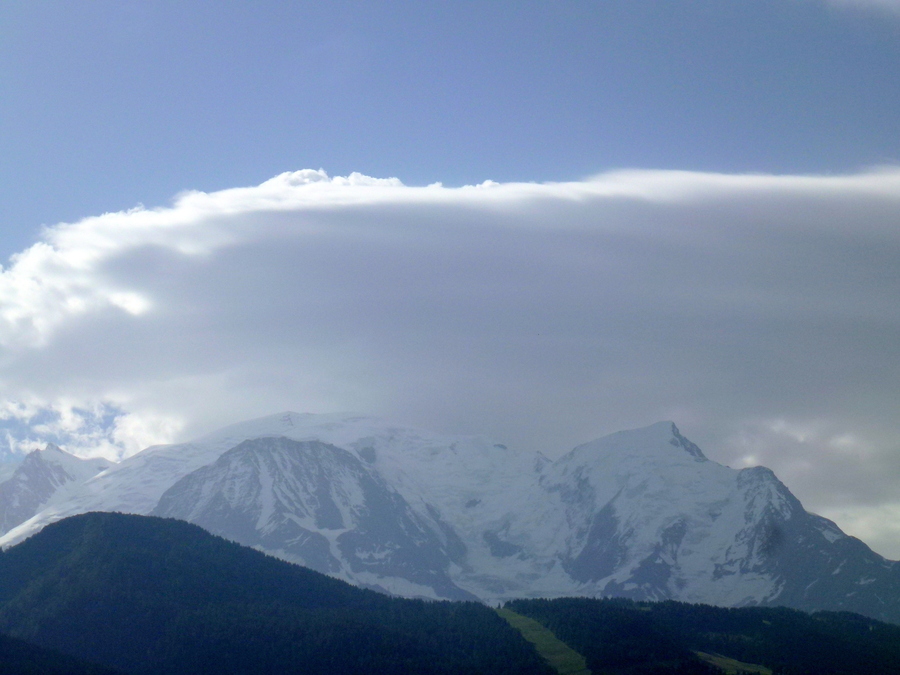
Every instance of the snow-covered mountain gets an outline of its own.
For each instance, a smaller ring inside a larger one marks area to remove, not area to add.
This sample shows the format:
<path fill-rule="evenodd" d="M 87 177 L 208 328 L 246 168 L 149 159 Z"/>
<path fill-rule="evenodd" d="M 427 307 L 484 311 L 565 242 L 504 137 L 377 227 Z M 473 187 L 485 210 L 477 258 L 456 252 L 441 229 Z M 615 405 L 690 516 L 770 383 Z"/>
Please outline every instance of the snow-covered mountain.
<path fill-rule="evenodd" d="M 107 460 L 95 459 L 83 460 L 63 451 L 55 445 L 50 444 L 43 450 L 36 450 L 28 454 L 15 470 L 9 479 L 0 484 L 0 532 L 6 532 L 28 519 L 41 510 L 54 495 L 60 497 L 72 488 L 78 489 L 85 481 L 107 468 L 110 464 Z"/>
<path fill-rule="evenodd" d="M 211 464 L 188 474 L 164 493 L 152 514 L 186 520 L 243 544 L 253 546 L 330 574 L 335 574 L 378 589 L 384 582 L 394 593 L 436 595 L 453 598 L 477 599 L 457 588 L 448 575 L 448 562 L 462 560 L 466 549 L 436 513 L 420 514 L 357 454 L 317 440 L 297 441 L 282 437 L 267 437 L 244 441 Z"/>
<path fill-rule="evenodd" d="M 638 599 L 674 599 L 723 605 L 781 604 L 808 609 L 845 609 L 900 623 L 900 564 L 887 561 L 825 519 L 807 512 L 770 470 L 760 467 L 737 471 L 710 461 L 668 421 L 584 444 L 553 463 L 538 453 L 517 452 L 480 437 L 447 437 L 399 427 L 366 417 L 285 413 L 233 426 L 186 444 L 153 447 L 106 469 L 68 455 L 67 480 L 12 479 L 0 485 L 1 546 L 13 544 L 56 519 L 91 510 L 149 513 L 189 520 L 215 533 L 352 582 L 406 596 L 495 600 L 518 597 L 623 596 Z"/>

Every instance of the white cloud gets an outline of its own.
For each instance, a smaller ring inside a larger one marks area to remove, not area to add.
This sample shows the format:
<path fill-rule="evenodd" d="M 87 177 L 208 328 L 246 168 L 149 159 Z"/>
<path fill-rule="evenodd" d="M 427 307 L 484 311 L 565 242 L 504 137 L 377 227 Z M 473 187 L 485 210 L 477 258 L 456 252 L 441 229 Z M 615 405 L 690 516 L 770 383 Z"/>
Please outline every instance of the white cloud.
<path fill-rule="evenodd" d="M 41 401 L 33 398 L 28 402 L 7 402 L 0 411 L 0 435 L 5 452 L 4 461 L 46 447 L 47 443 L 53 443 L 76 455 L 88 457 L 103 457 L 114 460 L 134 453 L 154 443 L 172 439 L 179 429 L 177 420 L 162 418 L 146 409 L 139 415 L 130 414 L 107 402 L 86 405 L 84 401 L 75 402 L 71 400 Z"/>
<path fill-rule="evenodd" d="M 440 430 L 489 434 L 515 447 L 537 447 L 553 455 L 600 434 L 672 417 L 711 457 L 737 465 L 758 461 L 768 465 L 813 509 L 878 509 L 900 501 L 900 424 L 896 423 L 900 384 L 900 169 L 886 168 L 848 176 L 728 175 L 663 171 L 621 171 L 570 183 L 414 187 L 359 175 L 331 178 L 321 171 L 288 172 L 255 187 L 179 195 L 172 207 L 112 213 L 50 228 L 0 274 L 0 399 L 18 448 L 55 434 L 80 452 L 129 453 L 146 444 L 182 438 L 243 418 L 283 410 L 361 410 Z"/>

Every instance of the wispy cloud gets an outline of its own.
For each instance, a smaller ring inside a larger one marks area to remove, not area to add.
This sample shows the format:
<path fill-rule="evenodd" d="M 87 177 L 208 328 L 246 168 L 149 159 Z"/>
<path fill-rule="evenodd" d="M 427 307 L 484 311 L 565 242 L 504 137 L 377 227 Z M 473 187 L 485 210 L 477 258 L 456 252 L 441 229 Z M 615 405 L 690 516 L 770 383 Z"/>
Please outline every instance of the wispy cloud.
<path fill-rule="evenodd" d="M 107 455 L 188 436 L 233 421 L 288 408 L 307 411 L 360 410 L 439 430 L 488 434 L 513 446 L 539 448 L 552 456 L 600 434 L 671 418 L 713 458 L 737 466 L 759 461 L 772 467 L 811 509 L 851 512 L 880 550 L 900 557 L 890 531 L 875 532 L 863 513 L 882 513 L 900 503 L 900 430 L 895 409 L 900 396 L 900 169 L 889 168 L 845 176 L 730 175 L 659 171 L 622 171 L 568 183 L 413 187 L 358 175 L 334 179 L 317 170 L 283 174 L 259 186 L 179 196 L 171 207 L 112 213 L 46 229 L 40 242 L 14 257 L 0 275 L 0 386 L 11 443 L 20 449 L 54 435 L 84 453 L 93 442 Z"/>

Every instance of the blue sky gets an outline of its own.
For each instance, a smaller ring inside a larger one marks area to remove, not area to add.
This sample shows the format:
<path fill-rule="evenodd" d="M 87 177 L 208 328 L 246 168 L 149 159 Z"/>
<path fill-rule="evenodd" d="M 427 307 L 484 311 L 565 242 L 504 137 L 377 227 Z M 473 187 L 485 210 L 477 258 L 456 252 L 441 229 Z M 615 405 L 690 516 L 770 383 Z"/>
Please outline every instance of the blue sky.
<path fill-rule="evenodd" d="M 671 419 L 712 458 L 733 466 L 768 465 L 811 507 L 892 557 L 900 559 L 900 275 L 900 3 L 893 0 L 629 2 L 427 3 L 6 2 L 0 8 L 0 429 L 15 457 L 50 440 L 78 453 L 114 456 L 209 431 L 219 425 L 283 410 L 322 412 L 356 410 L 439 431 L 482 434 L 553 456 L 601 434 Z"/>

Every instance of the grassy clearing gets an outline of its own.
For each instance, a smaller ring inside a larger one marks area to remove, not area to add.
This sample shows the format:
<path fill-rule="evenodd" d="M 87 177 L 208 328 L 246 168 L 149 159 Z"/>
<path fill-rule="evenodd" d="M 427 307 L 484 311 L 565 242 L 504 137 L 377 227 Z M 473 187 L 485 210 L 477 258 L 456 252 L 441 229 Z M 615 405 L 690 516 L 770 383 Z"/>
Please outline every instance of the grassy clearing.
<path fill-rule="evenodd" d="M 586 663 L 583 656 L 558 639 L 550 630 L 534 620 L 507 609 L 497 609 L 498 614 L 521 633 L 526 639 L 533 644 L 540 655 L 561 675 L 591 675 L 591 671 L 587 669 Z"/>
<path fill-rule="evenodd" d="M 722 669 L 728 675 L 772 675 L 772 670 L 763 666 L 741 662 L 724 656 L 702 652 L 695 653 L 703 660 Z"/>

